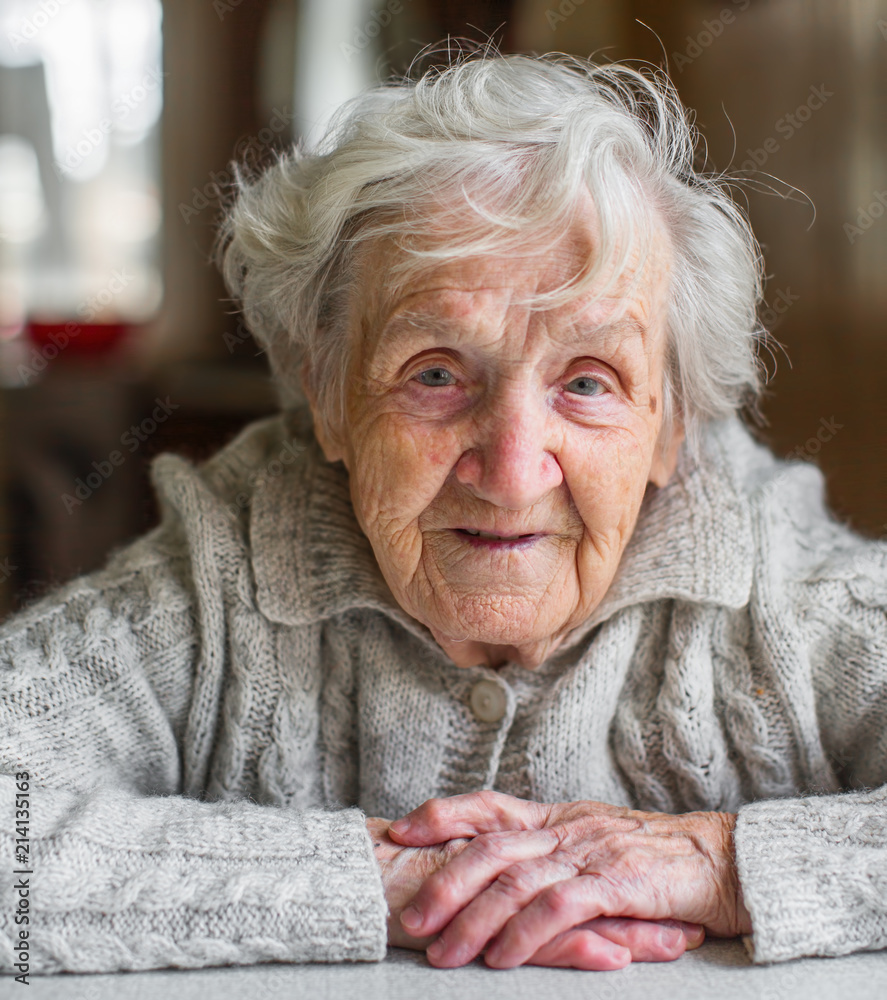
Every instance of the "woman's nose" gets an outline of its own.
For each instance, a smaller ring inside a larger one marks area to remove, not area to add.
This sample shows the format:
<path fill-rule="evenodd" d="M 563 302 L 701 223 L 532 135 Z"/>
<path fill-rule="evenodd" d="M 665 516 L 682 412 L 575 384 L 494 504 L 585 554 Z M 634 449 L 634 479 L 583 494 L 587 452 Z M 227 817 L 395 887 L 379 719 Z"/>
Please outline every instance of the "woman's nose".
<path fill-rule="evenodd" d="M 545 414 L 528 405 L 496 408 L 494 403 L 479 419 L 475 443 L 462 454 L 454 469 L 458 481 L 469 488 L 479 498 L 503 508 L 518 510 L 532 506 L 563 482 L 562 470 L 551 449 L 550 435 Z"/>

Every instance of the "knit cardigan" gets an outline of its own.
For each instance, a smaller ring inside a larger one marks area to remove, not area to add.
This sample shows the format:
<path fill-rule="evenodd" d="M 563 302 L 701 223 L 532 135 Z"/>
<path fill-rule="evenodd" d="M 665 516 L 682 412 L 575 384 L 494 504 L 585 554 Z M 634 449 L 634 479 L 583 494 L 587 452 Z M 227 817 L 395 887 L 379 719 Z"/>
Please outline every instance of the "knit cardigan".
<path fill-rule="evenodd" d="M 887 584 L 887 545 L 860 539 L 828 517 L 819 473 L 810 465 L 779 463 L 734 420 L 711 426 L 697 462 L 684 455 L 669 486 L 649 492 L 615 580 L 595 614 L 540 668 L 457 669 L 423 626 L 398 608 L 355 521 L 344 467 L 324 462 L 304 414 L 288 414 L 253 425 L 201 469 L 167 454 L 153 465 L 163 522 L 153 532 L 116 554 L 103 571 L 76 580 L 6 623 L 0 634 L 0 965 L 14 974 L 25 932 L 31 972 L 104 971 L 283 961 L 379 960 L 386 949 L 386 904 L 364 814 L 396 818 L 428 798 L 490 788 L 541 801 L 598 800 L 651 811 L 738 810 L 735 840 L 740 881 L 752 920 L 754 959 L 763 962 L 887 947 Z M 498 722 L 480 720 L 471 710 L 471 690 L 481 679 L 500 687 L 506 708 Z"/>

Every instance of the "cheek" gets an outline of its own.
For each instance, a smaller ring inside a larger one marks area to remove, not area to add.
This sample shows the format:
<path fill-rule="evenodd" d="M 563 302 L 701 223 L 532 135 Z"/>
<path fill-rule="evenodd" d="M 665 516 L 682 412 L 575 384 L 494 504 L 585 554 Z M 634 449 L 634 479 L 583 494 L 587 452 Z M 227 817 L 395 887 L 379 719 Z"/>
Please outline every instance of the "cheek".
<path fill-rule="evenodd" d="M 461 453 L 458 436 L 455 432 L 388 415 L 380 418 L 363 428 L 362 433 L 353 440 L 349 465 L 355 506 L 365 531 L 369 521 L 379 521 L 402 528 L 416 519 L 438 495 Z"/>
<path fill-rule="evenodd" d="M 651 453 L 646 434 L 639 437 L 625 429 L 601 429 L 581 440 L 580 446 L 573 448 L 563 463 L 565 476 L 578 511 L 588 531 L 595 536 L 603 536 L 630 531 L 646 489 L 649 474 Z"/>

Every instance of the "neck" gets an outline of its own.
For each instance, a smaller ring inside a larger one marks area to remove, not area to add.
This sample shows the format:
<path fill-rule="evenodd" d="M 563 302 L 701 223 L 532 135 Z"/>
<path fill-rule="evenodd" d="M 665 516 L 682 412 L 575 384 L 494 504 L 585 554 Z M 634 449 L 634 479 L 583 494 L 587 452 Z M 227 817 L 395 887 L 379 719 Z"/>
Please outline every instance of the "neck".
<path fill-rule="evenodd" d="M 564 636 L 553 636 L 543 640 L 513 645 L 503 645 L 484 643 L 468 639 L 459 641 L 434 633 L 435 638 L 457 667 L 466 668 L 481 665 L 496 669 L 510 662 L 529 670 L 535 669 L 554 653 L 563 642 Z"/>

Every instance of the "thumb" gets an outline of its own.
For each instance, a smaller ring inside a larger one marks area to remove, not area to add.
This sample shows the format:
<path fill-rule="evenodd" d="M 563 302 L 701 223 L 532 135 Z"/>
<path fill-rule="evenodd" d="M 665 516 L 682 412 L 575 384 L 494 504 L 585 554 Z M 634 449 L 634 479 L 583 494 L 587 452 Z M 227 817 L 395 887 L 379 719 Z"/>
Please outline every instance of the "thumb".
<path fill-rule="evenodd" d="M 396 842 L 410 846 L 426 846 L 458 838 L 469 837 L 491 832 L 538 829 L 544 825 L 549 813 L 548 807 L 499 793 L 486 791 L 430 800 L 390 825 L 389 834 Z"/>

